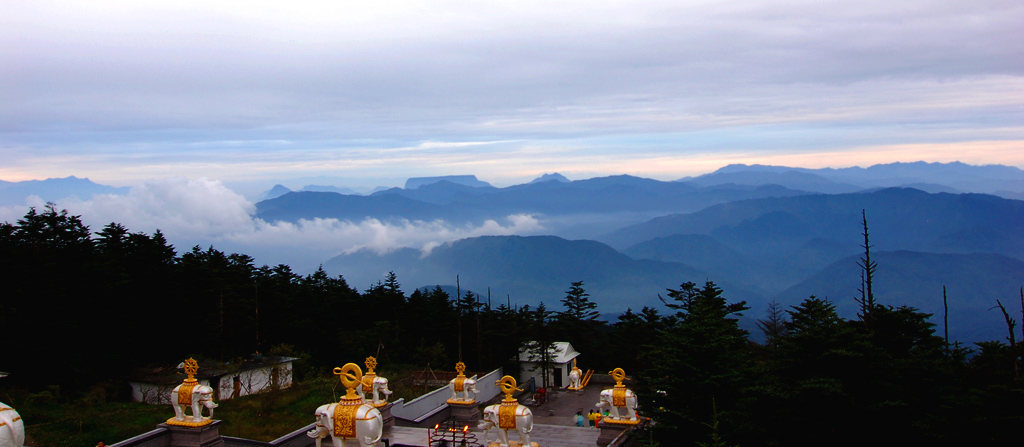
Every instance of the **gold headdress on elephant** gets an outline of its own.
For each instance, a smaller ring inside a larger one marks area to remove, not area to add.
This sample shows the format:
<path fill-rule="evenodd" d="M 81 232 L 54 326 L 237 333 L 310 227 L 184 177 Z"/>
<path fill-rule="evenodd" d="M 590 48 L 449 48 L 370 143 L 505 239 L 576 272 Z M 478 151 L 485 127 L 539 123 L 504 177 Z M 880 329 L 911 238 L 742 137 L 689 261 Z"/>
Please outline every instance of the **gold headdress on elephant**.
<path fill-rule="evenodd" d="M 616 368 L 608 373 L 612 376 L 611 377 L 616 381 L 616 385 L 613 388 L 613 405 L 617 407 L 624 407 L 626 404 L 626 388 L 623 382 L 626 378 L 623 368 Z"/>
<path fill-rule="evenodd" d="M 362 392 L 367 393 L 372 392 L 373 382 L 376 375 L 374 369 L 377 365 L 377 361 L 375 357 L 371 356 L 366 358 L 365 363 L 367 368 L 367 372 L 363 375 L 361 380 L 362 386 Z"/>
<path fill-rule="evenodd" d="M 359 366 L 354 363 L 349 363 L 341 367 L 334 368 L 333 374 L 338 376 L 341 383 L 346 389 L 346 395 L 341 398 L 334 411 L 333 418 L 334 437 L 355 438 L 355 423 L 357 410 L 364 402 L 362 395 L 356 393 L 355 387 L 362 385 L 362 372 Z"/>
<path fill-rule="evenodd" d="M 458 374 L 455 379 L 454 386 L 454 392 L 461 392 L 464 390 L 464 386 L 466 377 L 464 373 L 466 369 L 466 365 L 462 362 L 458 362 L 455 367 L 456 371 Z"/>
<path fill-rule="evenodd" d="M 500 386 L 501 392 L 505 393 L 505 397 L 502 401 L 499 410 L 499 422 L 498 427 L 502 429 L 516 429 L 516 422 L 517 410 L 519 406 L 517 399 L 513 395 L 515 391 L 523 391 L 522 389 L 518 389 L 516 381 L 514 377 L 507 375 L 495 383 Z"/>

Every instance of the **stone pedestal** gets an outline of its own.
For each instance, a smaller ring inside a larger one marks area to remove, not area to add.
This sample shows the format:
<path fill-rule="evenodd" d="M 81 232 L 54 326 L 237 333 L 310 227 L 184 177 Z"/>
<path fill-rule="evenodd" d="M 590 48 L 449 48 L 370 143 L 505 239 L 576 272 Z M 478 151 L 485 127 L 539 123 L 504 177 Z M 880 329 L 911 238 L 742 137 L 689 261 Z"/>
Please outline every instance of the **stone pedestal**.
<path fill-rule="evenodd" d="M 600 434 L 597 440 L 597 445 L 600 447 L 606 447 L 626 430 L 632 427 L 632 425 L 614 424 L 607 424 L 602 421 L 600 424 Z"/>
<path fill-rule="evenodd" d="M 380 407 L 376 407 L 381 414 L 383 421 L 384 427 L 390 427 L 395 425 L 395 419 L 391 412 L 391 410 L 394 404 L 390 402 L 385 405 Z"/>
<path fill-rule="evenodd" d="M 449 402 L 449 406 L 451 410 L 451 415 L 459 424 L 475 426 L 481 417 L 481 413 L 475 401 L 468 403 L 459 403 Z"/>
<path fill-rule="evenodd" d="M 192 427 L 161 424 L 157 426 L 169 429 L 171 436 L 169 447 L 222 447 L 224 443 L 219 434 L 219 430 L 220 420 L 214 420 L 212 423 L 198 427 Z"/>

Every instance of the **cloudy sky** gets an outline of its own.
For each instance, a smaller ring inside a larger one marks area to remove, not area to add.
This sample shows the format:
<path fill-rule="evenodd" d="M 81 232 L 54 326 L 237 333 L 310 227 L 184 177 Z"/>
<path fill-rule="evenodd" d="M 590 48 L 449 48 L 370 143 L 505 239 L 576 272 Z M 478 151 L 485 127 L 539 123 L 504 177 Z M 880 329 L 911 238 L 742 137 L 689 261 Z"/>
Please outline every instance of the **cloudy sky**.
<path fill-rule="evenodd" d="M 74 175 L 117 186 L 173 177 L 216 179 L 236 190 L 262 190 L 277 182 L 297 189 L 312 179 L 341 186 L 400 185 L 411 176 L 473 174 L 500 187 L 556 170 L 573 179 L 625 173 L 667 180 L 708 172 L 729 163 L 764 163 L 816 167 L 839 167 L 914 160 L 1024 166 L 1024 2 L 1019 0 L 951 1 L 527 1 L 326 1 L 0 1 L 0 180 L 15 181 Z"/>

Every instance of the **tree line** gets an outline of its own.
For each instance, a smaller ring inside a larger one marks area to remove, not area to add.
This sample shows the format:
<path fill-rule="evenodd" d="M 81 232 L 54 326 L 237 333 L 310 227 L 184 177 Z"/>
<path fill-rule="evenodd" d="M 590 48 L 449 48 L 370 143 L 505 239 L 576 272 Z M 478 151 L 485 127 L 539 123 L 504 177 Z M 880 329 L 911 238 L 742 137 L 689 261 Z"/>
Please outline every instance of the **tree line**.
<path fill-rule="evenodd" d="M 307 373 L 320 374 L 337 365 L 375 355 L 384 366 L 450 370 L 459 359 L 475 372 L 502 366 L 515 371 L 514 359 L 523 345 L 569 341 L 581 352 L 580 367 L 602 373 L 618 366 L 626 369 L 640 398 L 641 413 L 657 422 L 643 437 L 649 445 L 823 445 L 1011 442 L 1024 421 L 1020 359 L 1024 344 L 1013 339 L 1015 321 L 1000 303 L 1011 338 L 967 345 L 938 336 L 929 315 L 911 307 L 885 304 L 871 293 L 871 276 L 878 267 L 871 259 L 865 218 L 865 275 L 856 318 L 840 318 L 833 301 L 811 297 L 786 310 L 772 302 L 758 324 L 765 341 L 756 343 L 738 323 L 747 303 L 730 301 L 716 284 L 684 282 L 662 296 L 663 308 L 628 309 L 613 322 L 603 322 L 582 281 L 571 283 L 555 305 L 521 306 L 489 294 L 437 286 L 405 293 L 394 272 L 360 290 L 321 269 L 303 276 L 284 265 L 258 267 L 250 256 L 197 247 L 179 254 L 160 232 L 134 233 L 114 222 L 93 233 L 76 217 L 49 205 L 41 211 L 33 209 L 15 223 L 0 223 L 0 326 L 19 341 L 5 346 L 0 369 L 14 374 L 5 380 L 33 389 L 58 384 L 67 392 L 78 392 L 100 381 L 120 383 L 141 369 L 172 364 L 191 356 L 223 361 L 241 361 L 257 351 L 301 356 Z"/>
<path fill-rule="evenodd" d="M 456 362 L 464 361 L 471 371 L 487 371 L 500 366 L 514 368 L 519 347 L 537 337 L 559 341 L 574 332 L 595 340 L 603 325 L 582 287 L 567 309 L 555 312 L 546 306 L 515 306 L 510 299 L 494 299 L 470 290 L 458 290 L 458 297 L 439 286 L 405 292 L 394 272 L 359 291 L 342 276 L 330 276 L 321 268 L 308 275 L 297 274 L 287 265 L 257 266 L 251 256 L 196 246 L 179 254 L 159 230 L 151 234 L 133 232 L 114 222 L 93 233 L 79 218 L 49 204 L 43 210 L 30 209 L 19 221 L 0 223 L 0 283 L 4 294 L 0 302 L 0 326 L 19 340 L 4 347 L 0 370 L 13 373 L 7 381 L 34 388 L 57 384 L 70 393 L 103 380 L 122 381 L 148 368 L 177 363 L 190 357 L 235 363 L 259 353 L 295 355 L 312 371 L 324 370 L 374 354 L 384 364 L 452 371 Z"/>

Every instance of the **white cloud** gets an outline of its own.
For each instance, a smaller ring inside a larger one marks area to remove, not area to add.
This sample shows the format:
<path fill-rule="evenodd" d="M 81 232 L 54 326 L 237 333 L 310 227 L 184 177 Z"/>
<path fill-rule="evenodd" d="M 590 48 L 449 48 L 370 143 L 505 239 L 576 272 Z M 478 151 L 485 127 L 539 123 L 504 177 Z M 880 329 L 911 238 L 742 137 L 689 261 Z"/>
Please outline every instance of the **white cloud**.
<path fill-rule="evenodd" d="M 111 185 L 176 175 L 216 177 L 228 181 L 326 175 L 353 177 L 412 177 L 471 172 L 481 178 L 508 177 L 506 166 L 519 165 L 513 177 L 588 164 L 596 150 L 641 158 L 649 152 L 670 152 L 676 165 L 685 165 L 688 156 L 795 153 L 819 144 L 816 131 L 856 133 L 831 138 L 827 148 L 1024 139 L 1022 120 L 1024 3 L 1017 0 L 973 2 L 934 0 L 880 1 L 651 0 L 538 2 L 411 1 L 354 2 L 55 1 L 4 2 L 0 26 L 0 151 L 5 155 L 0 177 L 7 180 L 84 175 Z M 514 158 L 526 148 L 539 146 L 547 155 L 569 147 L 579 148 L 565 157 Z M 699 132 L 720 131 L 709 145 Z M 600 166 L 576 170 L 613 174 Z M 731 135 L 746 136 L 738 145 L 728 145 Z M 601 145 L 602 137 L 622 144 Z"/>
<path fill-rule="evenodd" d="M 127 195 L 98 195 L 88 200 L 70 198 L 56 201 L 57 205 L 82 218 L 94 233 L 110 222 L 120 223 L 131 231 L 151 233 L 159 228 L 180 253 L 196 245 L 203 247 L 211 245 L 222 251 L 245 253 L 255 257 L 258 264 L 288 264 L 300 271 L 311 268 L 339 254 L 365 249 L 383 254 L 399 248 L 410 247 L 422 250 L 425 254 L 438 245 L 463 238 L 490 235 L 532 234 L 544 230 L 544 225 L 531 215 L 514 215 L 498 220 L 488 220 L 479 225 L 458 226 L 439 220 L 426 222 L 405 220 L 393 223 L 370 218 L 357 222 L 318 218 L 296 222 L 267 222 L 254 216 L 255 206 L 242 196 L 224 186 L 221 182 L 207 179 L 188 179 L 179 177 L 152 181 L 132 188 Z M 0 207 L 0 221 L 13 222 L 22 217 L 29 206 L 43 207 L 43 200 L 30 197 L 26 206 Z"/>

